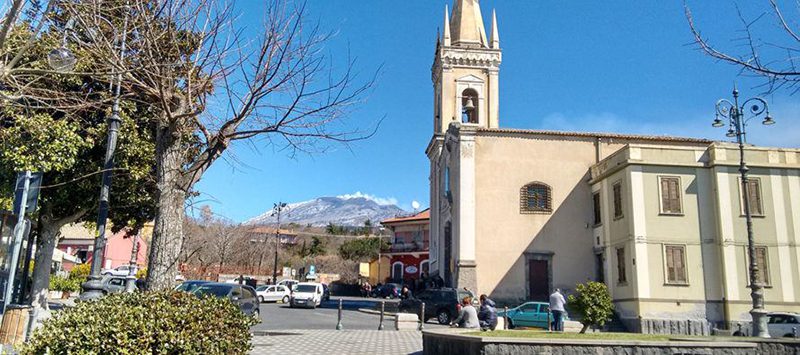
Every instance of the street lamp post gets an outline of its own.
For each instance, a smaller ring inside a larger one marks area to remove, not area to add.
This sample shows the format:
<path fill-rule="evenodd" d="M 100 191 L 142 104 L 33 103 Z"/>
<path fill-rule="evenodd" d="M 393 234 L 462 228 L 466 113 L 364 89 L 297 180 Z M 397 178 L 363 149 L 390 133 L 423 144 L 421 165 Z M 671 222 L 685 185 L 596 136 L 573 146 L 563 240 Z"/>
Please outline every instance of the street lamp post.
<path fill-rule="evenodd" d="M 281 214 L 282 210 L 288 205 L 282 202 L 274 203 L 273 211 L 275 212 L 272 214 L 277 216 L 277 226 L 275 234 L 275 249 L 274 258 L 273 279 L 272 277 L 273 284 L 277 284 L 277 273 L 278 257 L 279 241 L 280 243 Z"/>
<path fill-rule="evenodd" d="M 722 127 L 726 125 L 720 117 L 728 120 L 729 129 L 726 136 L 736 138 L 738 145 L 740 156 L 739 170 L 741 179 L 742 200 L 745 214 L 748 243 L 749 271 L 749 279 L 753 309 L 749 312 L 752 317 L 753 327 L 752 334 L 759 337 L 770 338 L 767 327 L 767 312 L 764 307 L 764 300 L 762 280 L 758 280 L 758 266 L 756 260 L 748 180 L 747 176 L 749 169 L 746 164 L 744 156 L 744 145 L 746 141 L 746 127 L 749 120 L 765 114 L 762 124 L 771 125 L 775 123 L 769 112 L 767 102 L 759 97 L 750 98 L 739 104 L 739 91 L 734 87 L 733 93 L 733 102 L 725 99 L 719 100 L 716 104 L 716 117 L 712 125 L 714 127 Z M 744 111 L 750 111 L 750 117 L 744 118 Z"/>
<path fill-rule="evenodd" d="M 115 94 L 111 115 L 108 120 L 108 135 L 102 175 L 102 182 L 100 194 L 97 224 L 97 235 L 94 242 L 91 270 L 88 281 L 83 284 L 83 292 L 79 298 L 83 300 L 90 300 L 102 297 L 103 293 L 103 286 L 101 274 L 106 242 L 105 237 L 109 207 L 110 190 L 112 179 L 112 172 L 114 165 L 114 154 L 116 149 L 118 132 L 121 124 L 120 111 L 120 103 L 122 74 L 118 73 L 115 77 Z M 128 18 L 126 13 L 122 32 L 120 36 L 120 60 L 124 60 L 126 48 L 126 37 L 128 22 Z"/>

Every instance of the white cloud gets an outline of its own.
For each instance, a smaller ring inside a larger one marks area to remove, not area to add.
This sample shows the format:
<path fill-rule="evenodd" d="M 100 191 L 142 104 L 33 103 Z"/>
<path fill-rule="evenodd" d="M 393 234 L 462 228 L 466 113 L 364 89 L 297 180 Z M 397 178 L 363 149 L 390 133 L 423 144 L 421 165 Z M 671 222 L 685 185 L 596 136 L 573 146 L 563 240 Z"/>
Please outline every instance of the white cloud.
<path fill-rule="evenodd" d="M 712 128 L 713 111 L 709 111 L 668 117 L 664 114 L 655 113 L 646 119 L 633 119 L 606 112 L 600 113 L 587 113 L 570 117 L 560 113 L 553 113 L 545 117 L 541 122 L 546 122 L 546 129 L 573 131 L 592 132 L 603 132 L 654 135 L 664 135 L 703 138 L 721 141 L 731 140 L 725 136 L 725 129 Z M 799 148 L 800 142 L 800 104 L 784 104 L 771 107 L 771 112 L 777 123 L 772 126 L 762 126 L 757 118 L 749 122 L 747 142 L 762 146 Z"/>
<path fill-rule="evenodd" d="M 379 197 L 372 195 L 366 194 L 358 191 L 352 194 L 347 194 L 336 196 L 339 198 L 345 199 L 360 198 L 364 198 L 375 202 L 380 205 L 397 205 L 398 201 L 396 198 L 392 197 L 385 198 Z"/>

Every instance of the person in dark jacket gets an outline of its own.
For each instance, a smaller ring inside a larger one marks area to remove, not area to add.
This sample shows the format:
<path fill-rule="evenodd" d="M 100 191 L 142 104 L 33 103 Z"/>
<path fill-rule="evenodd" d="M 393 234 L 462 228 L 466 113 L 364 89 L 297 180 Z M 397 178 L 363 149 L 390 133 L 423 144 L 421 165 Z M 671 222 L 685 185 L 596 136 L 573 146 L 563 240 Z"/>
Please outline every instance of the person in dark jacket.
<path fill-rule="evenodd" d="M 400 299 L 402 300 L 413 299 L 413 294 L 411 290 L 405 285 L 403 285 L 402 290 L 399 296 Z"/>
<path fill-rule="evenodd" d="M 497 323 L 497 319 L 496 306 L 495 302 L 490 299 L 484 294 L 480 296 L 480 304 L 481 302 L 480 310 L 478 314 L 478 317 L 481 330 L 495 330 Z"/>

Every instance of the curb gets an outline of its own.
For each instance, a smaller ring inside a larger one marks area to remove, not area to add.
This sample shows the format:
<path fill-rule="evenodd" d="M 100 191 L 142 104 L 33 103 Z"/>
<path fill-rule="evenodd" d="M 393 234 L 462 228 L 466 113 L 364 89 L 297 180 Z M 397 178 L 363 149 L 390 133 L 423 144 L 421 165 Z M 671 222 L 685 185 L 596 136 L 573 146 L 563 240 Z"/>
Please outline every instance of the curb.
<path fill-rule="evenodd" d="M 363 313 L 375 315 L 380 315 L 380 311 L 374 310 L 375 309 L 363 308 L 359 308 L 358 311 Z M 396 313 L 392 312 L 389 312 L 385 311 L 384 314 L 384 316 L 396 316 Z"/>

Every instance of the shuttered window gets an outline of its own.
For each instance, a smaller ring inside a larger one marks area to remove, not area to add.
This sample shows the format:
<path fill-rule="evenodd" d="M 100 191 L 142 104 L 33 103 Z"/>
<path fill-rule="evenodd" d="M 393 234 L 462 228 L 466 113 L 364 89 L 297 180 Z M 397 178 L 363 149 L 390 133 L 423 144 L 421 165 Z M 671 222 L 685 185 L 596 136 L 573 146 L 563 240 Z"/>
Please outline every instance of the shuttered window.
<path fill-rule="evenodd" d="M 539 182 L 533 182 L 522 187 L 520 191 L 520 207 L 521 213 L 550 213 L 552 210 L 552 204 L 551 189 L 549 185 Z"/>
<path fill-rule="evenodd" d="M 594 220 L 594 224 L 597 225 L 601 224 L 602 220 L 601 213 L 601 204 L 600 195 L 599 193 L 595 193 L 594 195 L 593 193 L 593 202 Z"/>
<path fill-rule="evenodd" d="M 614 215 L 615 219 L 623 217 L 622 202 L 622 187 L 620 182 L 618 182 L 613 185 L 613 193 Z"/>
<path fill-rule="evenodd" d="M 682 214 L 680 178 L 678 177 L 660 177 L 661 207 L 661 212 L 667 214 Z"/>
<path fill-rule="evenodd" d="M 748 199 L 750 206 L 750 210 L 752 215 L 764 215 L 763 210 L 762 198 L 761 194 L 760 181 L 758 178 L 747 178 L 747 187 Z M 744 214 L 744 207 L 742 207 L 742 211 Z"/>
<path fill-rule="evenodd" d="M 625 264 L 625 253 L 624 248 L 619 248 L 616 250 L 617 254 L 617 259 L 618 279 L 618 283 L 623 284 L 627 282 Z"/>
<path fill-rule="evenodd" d="M 756 259 L 756 263 L 758 270 L 756 274 L 757 281 L 763 285 L 770 285 L 769 274 L 768 262 L 767 247 L 756 247 L 755 250 Z"/>
<path fill-rule="evenodd" d="M 685 255 L 685 246 L 679 245 L 666 245 L 665 249 L 666 269 L 667 283 L 676 284 L 686 284 L 687 282 Z"/>

